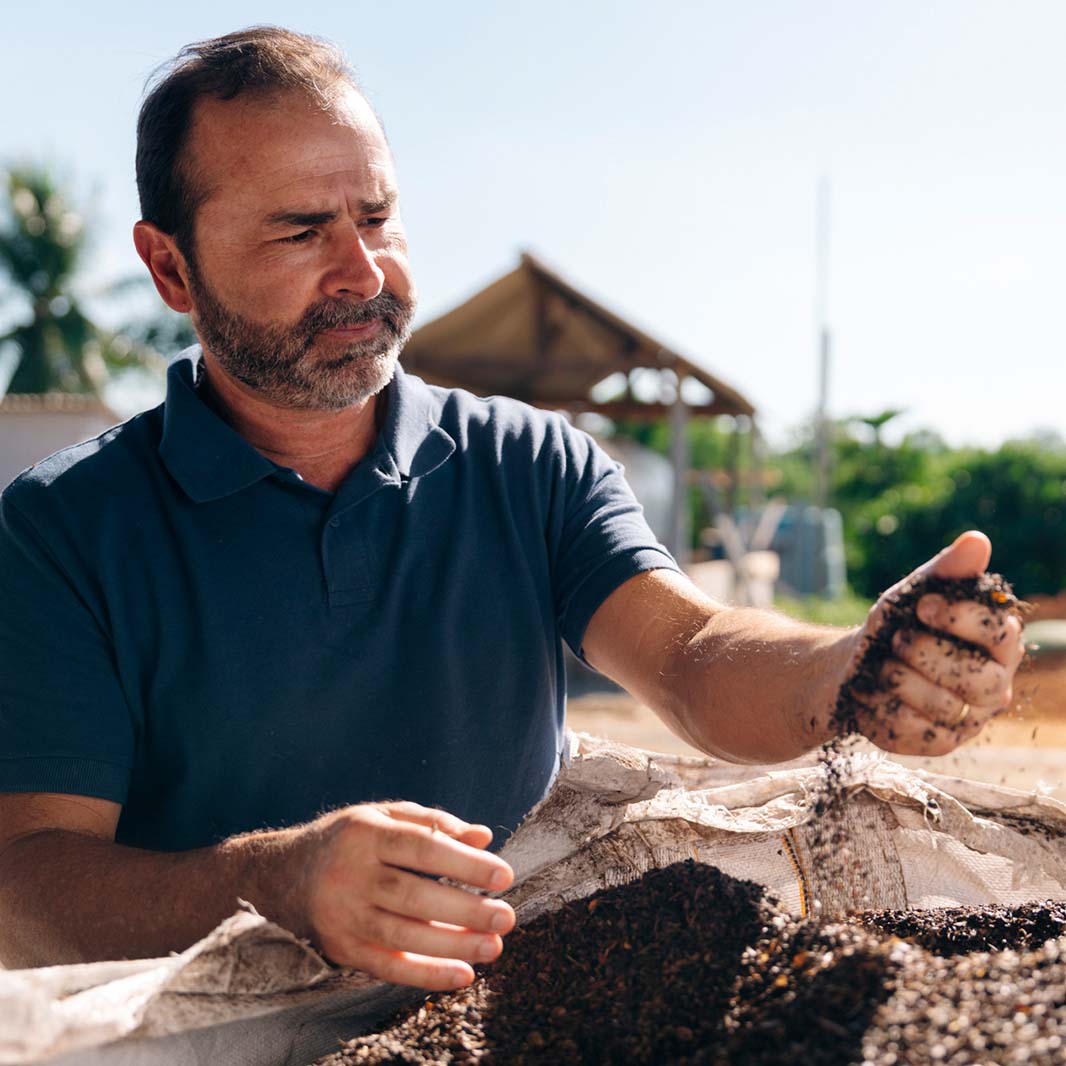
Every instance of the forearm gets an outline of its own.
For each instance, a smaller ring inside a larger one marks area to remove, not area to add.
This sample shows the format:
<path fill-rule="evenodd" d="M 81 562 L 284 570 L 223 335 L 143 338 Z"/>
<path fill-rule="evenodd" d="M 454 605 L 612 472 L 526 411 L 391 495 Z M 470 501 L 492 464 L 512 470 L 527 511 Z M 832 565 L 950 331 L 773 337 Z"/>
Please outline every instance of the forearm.
<path fill-rule="evenodd" d="M 98 837 L 64 830 L 42 830 L 14 840 L 0 854 L 0 960 L 6 967 L 27 967 L 109 959 L 155 957 L 186 949 L 236 910 L 238 898 L 248 900 L 266 916 L 301 933 L 300 864 L 294 860 L 294 831 L 264 832 L 236 838 L 212 847 L 177 853 L 161 853 L 126 847 Z"/>
<path fill-rule="evenodd" d="M 635 576 L 610 595 L 594 615 L 586 630 L 583 648 L 590 663 L 658 713 L 675 732 L 703 751 L 739 763 L 765 763 L 793 759 L 828 739 L 838 690 L 860 638 L 860 631 L 818 627 L 796 621 L 770 611 L 727 606 L 710 599 L 683 576 L 665 569 Z"/>
<path fill-rule="evenodd" d="M 794 759 L 831 738 L 832 716 L 841 680 L 854 649 L 858 632 L 813 626 L 762 609 L 724 608 L 716 610 L 703 626 L 674 653 L 664 674 L 660 705 L 656 708 L 672 728 L 699 748 L 717 756 L 741 763 L 768 763 Z"/>

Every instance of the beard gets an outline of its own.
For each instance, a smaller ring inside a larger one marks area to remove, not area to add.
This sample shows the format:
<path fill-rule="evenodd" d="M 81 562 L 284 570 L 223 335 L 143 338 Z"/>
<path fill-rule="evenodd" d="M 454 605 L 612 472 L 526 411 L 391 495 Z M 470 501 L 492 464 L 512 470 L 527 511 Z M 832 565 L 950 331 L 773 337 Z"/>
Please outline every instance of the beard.
<path fill-rule="evenodd" d="M 387 289 L 366 302 L 356 303 L 327 299 L 312 304 L 295 324 L 254 322 L 225 306 L 205 282 L 191 258 L 187 260 L 190 292 L 194 302 L 193 322 L 201 340 L 225 372 L 279 407 L 336 411 L 358 404 L 376 395 L 392 380 L 399 354 L 410 335 L 415 308 L 415 299 L 404 300 Z M 369 323 L 378 319 L 381 325 L 375 336 L 347 343 L 337 342 L 331 355 L 312 350 L 319 335 L 326 330 Z"/>

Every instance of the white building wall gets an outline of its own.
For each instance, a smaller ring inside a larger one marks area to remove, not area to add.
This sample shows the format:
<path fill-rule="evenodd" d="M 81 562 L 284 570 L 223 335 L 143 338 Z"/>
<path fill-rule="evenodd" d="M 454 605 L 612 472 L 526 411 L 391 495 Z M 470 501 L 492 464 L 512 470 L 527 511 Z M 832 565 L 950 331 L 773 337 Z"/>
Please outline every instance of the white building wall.
<path fill-rule="evenodd" d="M 6 486 L 21 472 L 42 459 L 63 448 L 96 436 L 119 421 L 118 417 L 99 401 L 81 397 L 9 396 L 0 403 L 0 487 Z"/>

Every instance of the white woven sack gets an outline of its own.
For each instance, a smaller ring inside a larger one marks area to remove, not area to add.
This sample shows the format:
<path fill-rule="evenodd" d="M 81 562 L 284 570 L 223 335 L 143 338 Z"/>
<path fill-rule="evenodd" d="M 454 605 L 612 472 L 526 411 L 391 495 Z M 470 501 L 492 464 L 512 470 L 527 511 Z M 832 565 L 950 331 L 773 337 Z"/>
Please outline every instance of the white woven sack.
<path fill-rule="evenodd" d="M 873 751 L 859 753 L 838 768 L 849 796 L 842 825 L 843 839 L 826 864 L 810 814 L 812 801 L 824 790 L 825 770 L 816 757 L 777 767 L 740 767 L 710 759 L 658 755 L 581 735 L 571 735 L 558 780 L 548 798 L 529 817 L 500 853 L 516 868 L 516 885 L 505 895 L 523 920 L 680 859 L 694 858 L 760 884 L 796 914 L 849 910 L 1066 900 L 1066 805 L 1040 795 L 910 770 Z M 241 911 L 188 951 L 171 958 L 0 973 L 0 1065 L 49 1062 L 57 1066 L 275 1066 L 302 1066 L 336 1047 L 340 1038 L 371 1030 L 416 992 L 329 967 L 304 943 L 250 911 Z"/>
<path fill-rule="evenodd" d="M 1020 903 L 1035 900 L 1066 899 L 1066 805 L 1042 795 L 908 769 L 871 747 L 837 759 L 835 766 L 848 800 L 841 807 L 841 846 L 828 856 L 818 842 L 826 827 L 811 815 L 812 805 L 825 790 L 826 769 L 819 754 L 779 767 L 741 767 L 715 760 L 650 753 L 582 735 L 572 735 L 568 761 L 551 794 L 500 853 L 515 867 L 517 884 L 508 897 L 523 919 L 687 857 L 716 866 L 730 875 L 759 882 L 788 909 L 803 916 L 818 906 L 824 915 L 856 910 Z"/>

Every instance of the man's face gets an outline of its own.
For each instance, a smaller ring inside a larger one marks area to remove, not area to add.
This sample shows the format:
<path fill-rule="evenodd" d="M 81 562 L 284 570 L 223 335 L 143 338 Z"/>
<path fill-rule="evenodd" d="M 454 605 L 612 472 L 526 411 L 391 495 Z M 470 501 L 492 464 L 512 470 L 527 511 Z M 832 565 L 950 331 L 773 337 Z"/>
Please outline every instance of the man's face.
<path fill-rule="evenodd" d="M 391 379 L 400 350 L 408 337 L 415 302 L 391 156 L 376 118 L 356 91 L 345 86 L 329 114 L 297 94 L 227 101 L 203 100 L 197 105 L 187 153 L 198 185 L 207 194 L 196 215 L 195 248 L 187 263 L 193 322 L 206 349 L 228 374 L 278 406 L 337 410 L 377 394 Z"/>

